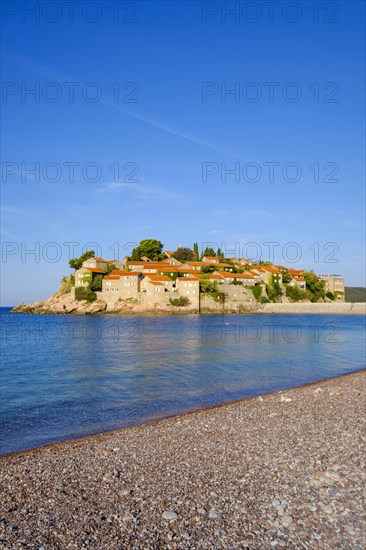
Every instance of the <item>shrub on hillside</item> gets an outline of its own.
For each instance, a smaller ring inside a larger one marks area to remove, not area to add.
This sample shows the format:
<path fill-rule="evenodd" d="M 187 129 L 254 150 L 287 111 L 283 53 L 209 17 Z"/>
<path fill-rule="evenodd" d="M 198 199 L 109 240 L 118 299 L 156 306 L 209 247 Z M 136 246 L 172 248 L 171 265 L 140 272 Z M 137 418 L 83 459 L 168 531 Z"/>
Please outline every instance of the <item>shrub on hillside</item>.
<path fill-rule="evenodd" d="M 295 302 L 305 299 L 309 298 L 309 296 L 307 292 L 303 290 L 299 287 L 295 285 L 296 286 L 285 285 L 286 291 L 286 296 L 291 300 Z"/>
<path fill-rule="evenodd" d="M 169 300 L 170 304 L 176 307 L 181 307 L 189 305 L 190 302 L 188 297 L 184 296 L 181 296 L 181 297 L 174 299 L 170 298 Z"/>
<path fill-rule="evenodd" d="M 262 294 L 262 287 L 260 285 L 256 285 L 252 287 L 252 289 L 253 295 L 258 302 Z"/>
<path fill-rule="evenodd" d="M 76 300 L 80 301 L 85 300 L 88 302 L 92 302 L 96 300 L 97 297 L 95 292 L 91 290 L 88 288 L 83 287 L 79 287 L 75 289 L 75 296 Z"/>
<path fill-rule="evenodd" d="M 72 275 L 68 276 L 64 276 L 61 281 L 61 284 L 59 289 L 59 293 L 62 295 L 69 293 L 71 290 L 72 286 L 74 286 L 74 276 Z"/>

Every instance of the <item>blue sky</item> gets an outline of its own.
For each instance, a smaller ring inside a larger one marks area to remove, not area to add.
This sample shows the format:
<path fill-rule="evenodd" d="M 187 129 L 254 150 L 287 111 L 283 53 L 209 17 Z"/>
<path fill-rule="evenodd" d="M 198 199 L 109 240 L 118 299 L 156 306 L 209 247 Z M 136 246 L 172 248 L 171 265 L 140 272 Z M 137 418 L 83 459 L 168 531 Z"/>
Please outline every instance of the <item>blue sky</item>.
<path fill-rule="evenodd" d="M 363 2 L 320 2 L 274 3 L 272 17 L 265 2 L 237 3 L 240 12 L 229 14 L 234 2 L 103 2 L 78 2 L 72 18 L 63 2 L 42 2 L 39 16 L 28 12 L 35 2 L 11 2 L 11 8 L 3 6 L 2 41 L 2 173 L 1 196 L 2 222 L 2 306 L 46 298 L 57 288 L 60 278 L 67 273 L 70 248 L 78 257 L 89 241 L 99 244 L 98 250 L 107 260 L 118 252 L 121 259 L 141 238 L 158 238 L 167 249 L 211 242 L 229 251 L 261 253 L 266 260 L 273 242 L 276 263 L 312 269 L 318 273 L 343 273 L 349 286 L 365 285 L 364 80 L 365 15 Z M 119 22 L 111 8 L 112 4 L 120 8 Z"/>

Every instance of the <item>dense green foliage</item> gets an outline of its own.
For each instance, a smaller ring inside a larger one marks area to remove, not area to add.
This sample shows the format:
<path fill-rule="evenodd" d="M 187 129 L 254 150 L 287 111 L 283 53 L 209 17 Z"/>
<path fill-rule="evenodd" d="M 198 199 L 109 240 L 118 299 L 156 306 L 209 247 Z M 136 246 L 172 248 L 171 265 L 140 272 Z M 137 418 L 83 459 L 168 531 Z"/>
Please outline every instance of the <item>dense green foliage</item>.
<path fill-rule="evenodd" d="M 253 295 L 258 302 L 262 294 L 262 288 L 261 286 L 256 284 L 252 288 Z"/>
<path fill-rule="evenodd" d="M 286 291 L 286 296 L 291 300 L 295 302 L 305 299 L 309 299 L 309 294 L 298 286 L 296 285 L 292 286 L 288 285 L 285 285 Z"/>
<path fill-rule="evenodd" d="M 93 278 L 92 279 L 89 284 L 89 289 L 92 291 L 102 291 L 102 275 L 98 275 Z"/>
<path fill-rule="evenodd" d="M 202 267 L 201 272 L 203 274 L 213 273 L 215 271 L 215 267 L 213 263 L 212 265 L 206 265 Z"/>
<path fill-rule="evenodd" d="M 79 258 L 75 258 L 70 260 L 69 263 L 70 268 L 74 269 L 76 270 L 81 268 L 83 262 L 93 257 L 95 257 L 95 253 L 94 250 L 90 250 L 81 255 Z"/>
<path fill-rule="evenodd" d="M 329 291 L 330 292 L 327 292 L 325 296 L 330 299 L 333 300 L 337 299 L 336 298 L 336 294 L 333 293 Z"/>
<path fill-rule="evenodd" d="M 366 288 L 364 287 L 345 287 L 345 301 L 348 302 L 366 302 Z"/>
<path fill-rule="evenodd" d="M 216 253 L 213 248 L 209 247 L 206 247 L 202 254 L 201 258 L 205 257 L 206 256 L 215 256 L 216 258 Z"/>
<path fill-rule="evenodd" d="M 162 253 L 163 245 L 160 241 L 153 239 L 145 239 L 140 242 L 139 246 L 133 249 L 131 257 L 131 260 L 135 261 L 139 261 L 145 256 L 151 260 L 158 261 L 165 259 L 165 255 Z"/>
<path fill-rule="evenodd" d="M 282 294 L 282 290 L 280 285 L 274 278 L 272 274 L 270 278 L 270 282 L 266 287 L 267 295 L 269 299 L 271 302 L 275 302 L 280 298 Z"/>
<path fill-rule="evenodd" d="M 80 301 L 82 300 L 86 300 L 87 302 L 91 302 L 95 301 L 97 297 L 95 292 L 86 287 L 79 287 L 75 289 L 75 298 Z"/>
<path fill-rule="evenodd" d="M 195 255 L 194 251 L 189 248 L 185 247 L 179 247 L 173 255 L 174 258 L 183 263 L 188 261 L 192 261 L 194 259 Z"/>
<path fill-rule="evenodd" d="M 324 288 L 326 283 L 320 279 L 314 273 L 310 272 L 308 273 L 304 273 L 304 279 L 305 279 L 308 296 L 312 302 L 317 302 L 320 298 L 324 298 L 325 294 Z"/>
<path fill-rule="evenodd" d="M 207 274 L 202 274 L 200 278 L 200 289 L 202 293 L 208 293 L 217 292 L 218 289 L 217 282 L 213 281 L 210 281 L 210 274 L 206 273 Z"/>
<path fill-rule="evenodd" d="M 116 269 L 116 268 L 115 264 L 107 264 L 106 269 L 106 275 L 109 275 L 111 272 L 112 271 Z"/>
<path fill-rule="evenodd" d="M 175 299 L 170 298 L 169 300 L 170 304 L 177 307 L 181 307 L 189 305 L 190 302 L 188 297 L 184 296 L 180 296 L 182 297 Z"/>
<path fill-rule="evenodd" d="M 289 275 L 287 269 L 286 271 L 282 273 L 282 278 L 283 284 L 287 284 L 291 282 L 292 277 Z"/>
<path fill-rule="evenodd" d="M 193 247 L 194 255 L 194 261 L 198 261 L 199 259 L 199 249 L 198 244 L 199 243 L 195 242 Z"/>

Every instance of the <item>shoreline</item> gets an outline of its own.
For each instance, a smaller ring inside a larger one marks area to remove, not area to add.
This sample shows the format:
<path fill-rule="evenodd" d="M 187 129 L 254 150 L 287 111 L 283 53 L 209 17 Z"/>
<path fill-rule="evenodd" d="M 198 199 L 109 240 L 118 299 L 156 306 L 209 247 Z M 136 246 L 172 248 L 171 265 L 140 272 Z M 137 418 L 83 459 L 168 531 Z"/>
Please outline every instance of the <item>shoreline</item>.
<path fill-rule="evenodd" d="M 295 386 L 290 388 L 241 398 L 214 405 L 210 405 L 172 415 L 163 416 L 160 418 L 134 425 L 114 429 L 84 436 L 55 442 L 19 451 L 16 451 L 0 455 L 0 461 L 5 458 L 21 455 L 41 450 L 70 444 L 71 443 L 81 443 L 88 440 L 101 438 L 105 436 L 109 437 L 126 430 L 132 430 L 156 425 L 167 420 L 174 419 L 180 420 L 184 417 L 213 410 L 220 409 L 231 406 L 252 401 L 261 398 L 279 395 L 285 392 L 296 392 L 309 387 L 321 385 L 332 380 L 342 379 L 347 377 L 351 377 L 358 374 L 366 374 L 366 369 L 360 369 L 340 376 L 336 376 L 306 383 L 299 386 Z"/>
<path fill-rule="evenodd" d="M 229 306 L 225 309 L 220 303 L 210 308 L 204 307 L 199 311 L 187 308 L 165 309 L 148 309 L 142 310 L 131 307 L 117 311 L 103 309 L 91 311 L 82 306 L 80 311 L 76 309 L 69 312 L 58 309 L 48 309 L 43 306 L 38 309 L 33 305 L 21 304 L 12 308 L 10 313 L 21 313 L 29 315 L 101 315 L 122 316 L 131 315 L 135 316 L 190 315 L 241 315 L 256 314 L 261 315 L 266 314 L 277 315 L 287 314 L 310 315 L 366 315 L 366 302 L 313 303 L 269 303 L 265 304 L 251 303 L 243 303 L 234 308 Z"/>
<path fill-rule="evenodd" d="M 29 548 L 89 546 L 99 548 L 232 548 L 294 547 L 317 548 L 361 548 L 365 534 L 365 519 L 363 503 L 365 432 L 365 397 L 366 369 L 293 388 L 196 410 L 134 426 L 1 456 L 0 476 L 3 504 L 0 539 L 10 547 L 17 547 L 22 540 Z"/>

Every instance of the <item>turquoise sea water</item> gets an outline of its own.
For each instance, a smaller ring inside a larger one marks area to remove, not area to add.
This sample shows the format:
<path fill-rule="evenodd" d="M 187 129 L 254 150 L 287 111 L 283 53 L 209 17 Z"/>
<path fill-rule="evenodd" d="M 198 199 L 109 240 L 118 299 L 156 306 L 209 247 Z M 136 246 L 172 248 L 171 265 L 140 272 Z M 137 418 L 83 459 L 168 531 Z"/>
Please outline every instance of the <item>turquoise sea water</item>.
<path fill-rule="evenodd" d="M 1 366 L 0 387 L 1 409 L 1 454 L 27 449 L 50 443 L 142 423 L 182 412 L 290 387 L 359 370 L 365 368 L 365 316 L 281 315 L 144 316 L 84 316 L 11 314 L 8 308 L 1 308 Z"/>

